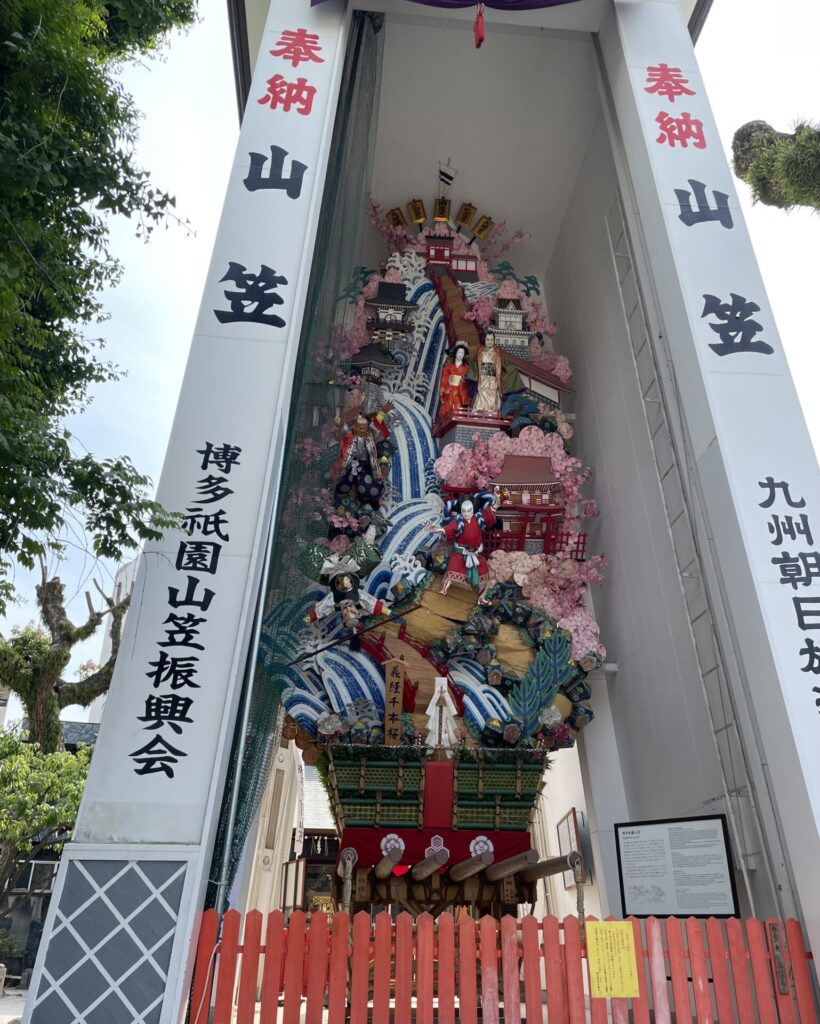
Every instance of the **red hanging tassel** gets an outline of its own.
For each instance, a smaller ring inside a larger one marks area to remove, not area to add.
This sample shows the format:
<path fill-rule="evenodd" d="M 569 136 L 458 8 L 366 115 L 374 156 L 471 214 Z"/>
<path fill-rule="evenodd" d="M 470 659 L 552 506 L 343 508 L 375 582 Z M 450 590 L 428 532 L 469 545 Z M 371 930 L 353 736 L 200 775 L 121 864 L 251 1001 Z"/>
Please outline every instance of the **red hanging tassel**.
<path fill-rule="evenodd" d="M 481 47 L 485 38 L 484 15 L 484 4 L 480 2 L 477 5 L 477 13 L 474 25 L 474 37 L 476 50 Z"/>

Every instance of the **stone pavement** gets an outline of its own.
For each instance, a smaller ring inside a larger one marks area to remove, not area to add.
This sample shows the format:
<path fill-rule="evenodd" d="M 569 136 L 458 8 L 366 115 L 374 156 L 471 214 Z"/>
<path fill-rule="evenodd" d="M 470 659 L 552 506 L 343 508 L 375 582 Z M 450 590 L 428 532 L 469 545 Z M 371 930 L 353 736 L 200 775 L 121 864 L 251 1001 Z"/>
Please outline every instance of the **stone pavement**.
<path fill-rule="evenodd" d="M 23 990 L 16 988 L 6 989 L 6 994 L 0 1000 L 0 1024 L 16 1024 L 22 1016 L 27 990 Z"/>

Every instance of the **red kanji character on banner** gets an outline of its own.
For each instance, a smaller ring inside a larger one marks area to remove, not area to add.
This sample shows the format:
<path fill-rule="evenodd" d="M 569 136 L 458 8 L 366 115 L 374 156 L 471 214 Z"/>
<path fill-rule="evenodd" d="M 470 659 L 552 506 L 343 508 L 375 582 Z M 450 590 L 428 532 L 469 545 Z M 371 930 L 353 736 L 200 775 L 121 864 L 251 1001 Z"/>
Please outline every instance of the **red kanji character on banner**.
<path fill-rule="evenodd" d="M 276 45 L 276 49 L 269 51 L 272 56 L 279 57 L 292 62 L 292 67 L 296 68 L 300 62 L 324 63 L 324 59 L 317 55 L 322 49 L 318 44 L 319 36 L 302 28 L 296 30 L 285 30 Z"/>
<path fill-rule="evenodd" d="M 658 65 L 648 67 L 646 80 L 649 84 L 644 91 L 666 97 L 670 102 L 674 103 L 676 97 L 684 95 L 693 96 L 695 92 L 687 88 L 688 79 L 683 78 L 681 69 L 669 67 L 665 62 Z"/>
<path fill-rule="evenodd" d="M 298 113 L 302 115 L 310 115 L 314 98 L 317 91 L 315 87 L 308 85 L 307 80 L 301 76 L 294 82 L 288 82 L 282 75 L 278 74 L 267 80 L 268 89 L 266 95 L 258 99 L 259 104 L 270 104 L 272 110 L 280 106 L 284 112 L 289 112 L 294 105 Z"/>
<path fill-rule="evenodd" d="M 673 149 L 677 142 L 682 148 L 688 148 L 688 141 L 692 141 L 694 148 L 705 149 L 706 145 L 703 129 L 703 124 L 701 120 L 692 118 L 688 112 L 683 112 L 680 117 L 676 118 L 662 110 L 655 118 L 662 132 L 655 140 L 659 143 L 668 143 Z"/>

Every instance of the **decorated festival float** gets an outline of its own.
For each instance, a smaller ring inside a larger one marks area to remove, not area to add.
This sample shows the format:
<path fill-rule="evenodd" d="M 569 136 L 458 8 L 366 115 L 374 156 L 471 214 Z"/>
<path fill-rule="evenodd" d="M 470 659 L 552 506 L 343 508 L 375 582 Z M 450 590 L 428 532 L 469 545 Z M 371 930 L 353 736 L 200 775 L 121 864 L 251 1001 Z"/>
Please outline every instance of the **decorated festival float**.
<path fill-rule="evenodd" d="M 430 217 L 422 198 L 386 211 L 371 201 L 371 222 L 387 245 L 379 268 L 359 271 L 314 359 L 306 388 L 314 430 L 299 443 L 300 480 L 282 514 L 297 534 L 289 554 L 304 579 L 301 598 L 290 589 L 290 665 L 274 680 L 284 687 L 285 733 L 321 771 L 341 840 L 335 893 L 337 904 L 358 909 L 381 903 L 437 912 L 454 905 L 499 914 L 535 900 L 536 881 L 559 867 L 533 847 L 529 830 L 553 752 L 571 746 L 593 715 L 587 678 L 606 656 L 588 593 L 603 577 L 605 558 L 588 552 L 584 522 L 598 513 L 586 486 L 592 471 L 572 454 L 571 367 L 552 347 L 558 325 L 549 321 L 535 276 L 519 279 L 505 254 L 525 233 L 509 234 L 469 203 L 454 204 L 443 185 Z M 297 533 L 307 509 L 314 529 Z"/>

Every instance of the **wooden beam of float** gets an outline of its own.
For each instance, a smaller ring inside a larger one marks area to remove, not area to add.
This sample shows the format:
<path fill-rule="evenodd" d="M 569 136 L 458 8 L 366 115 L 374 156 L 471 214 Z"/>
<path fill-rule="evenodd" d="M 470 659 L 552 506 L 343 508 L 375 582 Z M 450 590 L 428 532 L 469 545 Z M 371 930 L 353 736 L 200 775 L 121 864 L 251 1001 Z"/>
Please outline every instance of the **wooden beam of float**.
<path fill-rule="evenodd" d="M 454 865 L 449 869 L 448 876 L 449 880 L 456 882 L 460 882 L 478 873 L 483 870 L 494 862 L 494 854 L 490 851 L 485 851 L 473 857 L 467 859 Z"/>
<path fill-rule="evenodd" d="M 516 874 L 520 871 L 533 866 L 538 862 L 539 855 L 537 850 L 532 849 L 498 862 L 488 867 L 484 873 L 485 879 L 490 882 L 496 882 Z"/>
<path fill-rule="evenodd" d="M 449 854 L 445 849 L 439 849 L 412 868 L 410 874 L 414 881 L 422 881 L 436 872 L 448 860 Z"/>
<path fill-rule="evenodd" d="M 346 847 L 341 852 L 336 868 L 337 875 L 341 878 L 345 878 L 346 875 L 351 873 L 358 859 L 358 855 L 354 848 L 350 847 Z"/>
<path fill-rule="evenodd" d="M 536 881 L 542 878 L 568 871 L 575 872 L 576 868 L 581 866 L 582 860 L 579 851 L 572 851 L 568 854 L 557 856 L 543 860 L 521 871 L 520 876 L 523 881 L 528 882 Z"/>
<path fill-rule="evenodd" d="M 383 880 L 387 878 L 391 875 L 396 864 L 401 860 L 402 852 L 398 847 L 389 850 L 385 856 L 374 866 L 373 873 L 378 880 Z"/>

